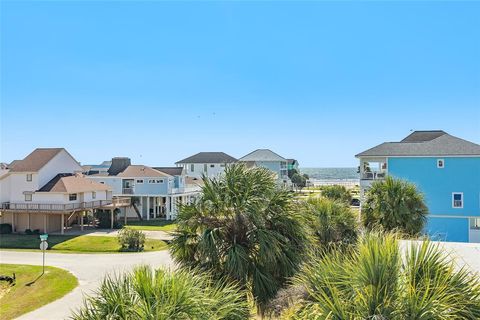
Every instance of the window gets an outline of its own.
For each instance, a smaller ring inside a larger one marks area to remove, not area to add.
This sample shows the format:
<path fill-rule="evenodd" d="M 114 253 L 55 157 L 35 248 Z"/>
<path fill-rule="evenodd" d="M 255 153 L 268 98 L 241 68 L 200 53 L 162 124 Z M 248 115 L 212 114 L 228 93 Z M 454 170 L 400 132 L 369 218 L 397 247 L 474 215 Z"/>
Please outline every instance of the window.
<path fill-rule="evenodd" d="M 193 172 L 194 172 L 194 164 L 190 164 L 190 171 Z"/>
<path fill-rule="evenodd" d="M 77 200 L 77 194 L 69 194 L 69 201 L 73 201 Z"/>
<path fill-rule="evenodd" d="M 100 181 L 100 184 L 104 184 L 105 182 L 104 181 Z"/>
<path fill-rule="evenodd" d="M 30 193 L 26 194 L 25 195 L 25 201 L 32 201 L 32 194 Z"/>
<path fill-rule="evenodd" d="M 437 168 L 444 168 L 444 159 L 437 159 Z"/>
<path fill-rule="evenodd" d="M 92 199 L 96 199 L 96 193 L 94 190 L 92 193 Z"/>
<path fill-rule="evenodd" d="M 164 183 L 164 180 L 162 179 L 158 180 L 156 180 L 156 183 Z"/>
<path fill-rule="evenodd" d="M 216 166 L 213 164 L 211 164 L 210 167 L 213 168 Z"/>
<path fill-rule="evenodd" d="M 204 164 L 204 172 L 206 173 L 207 172 L 207 168 L 208 168 L 207 164 Z"/>
<path fill-rule="evenodd" d="M 459 192 L 455 192 L 453 193 L 452 194 L 452 207 L 455 208 L 463 208 L 463 193 Z"/>
<path fill-rule="evenodd" d="M 26 181 L 32 181 L 32 174 L 27 174 L 26 177 Z"/>
<path fill-rule="evenodd" d="M 137 179 L 136 182 L 138 184 L 143 184 L 144 182 L 144 180 L 142 179 Z"/>
<path fill-rule="evenodd" d="M 480 218 L 471 218 L 470 221 L 470 229 L 480 230 Z"/>
<path fill-rule="evenodd" d="M 225 164 L 220 164 L 220 167 L 225 167 Z"/>

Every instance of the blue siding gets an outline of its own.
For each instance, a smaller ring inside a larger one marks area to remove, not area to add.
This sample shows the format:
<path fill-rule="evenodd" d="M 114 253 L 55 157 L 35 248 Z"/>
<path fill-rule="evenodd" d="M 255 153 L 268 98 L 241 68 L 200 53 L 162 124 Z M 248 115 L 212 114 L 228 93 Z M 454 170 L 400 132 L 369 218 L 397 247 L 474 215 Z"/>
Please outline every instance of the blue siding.
<path fill-rule="evenodd" d="M 430 214 L 464 218 L 438 218 L 430 217 L 426 230 L 431 236 L 439 233 L 447 235 L 447 241 L 468 241 L 469 230 L 467 217 L 480 216 L 480 157 L 408 157 L 404 158 L 388 158 L 388 171 L 389 175 L 407 180 L 416 184 L 420 191 L 424 193 L 427 206 L 428 206 Z M 463 192 L 463 208 L 452 208 L 452 196 L 452 192 Z M 437 159 L 444 159 L 445 168 L 437 168 Z"/>
<path fill-rule="evenodd" d="M 135 194 L 140 195 L 166 195 L 168 192 L 168 179 L 166 178 L 157 178 L 159 177 L 153 178 L 142 178 L 141 179 L 145 180 L 143 184 L 136 183 L 136 180 L 140 178 L 135 179 Z M 155 184 L 151 184 L 147 181 L 152 179 L 155 180 L 163 180 L 163 183 Z"/>
<path fill-rule="evenodd" d="M 427 224 L 425 228 L 426 233 L 430 235 L 433 240 L 445 241 L 458 242 L 469 242 L 469 222 L 467 218 L 445 218 L 429 217 Z"/>

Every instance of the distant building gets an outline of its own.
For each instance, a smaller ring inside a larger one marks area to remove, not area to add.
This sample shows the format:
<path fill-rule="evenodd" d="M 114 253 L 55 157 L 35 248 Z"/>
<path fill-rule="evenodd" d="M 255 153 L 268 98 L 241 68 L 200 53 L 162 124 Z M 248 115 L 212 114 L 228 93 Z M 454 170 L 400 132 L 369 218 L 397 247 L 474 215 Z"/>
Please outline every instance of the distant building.
<path fill-rule="evenodd" d="M 262 167 L 266 168 L 272 171 L 276 176 L 280 184 L 287 185 L 291 185 L 291 181 L 288 177 L 287 160 L 274 152 L 268 149 L 258 149 L 240 158 L 238 161 L 246 164 L 247 166 Z"/>
<path fill-rule="evenodd" d="M 183 167 L 186 176 L 196 179 L 200 179 L 204 176 L 211 178 L 213 177 L 217 177 L 223 173 L 225 169 L 226 165 L 231 164 L 237 162 L 237 159 L 223 152 L 201 152 L 194 155 L 179 161 L 175 163 L 178 167 Z"/>
<path fill-rule="evenodd" d="M 37 148 L 22 160 L 16 160 L 9 165 L 2 164 L 0 179 L 0 222 L 12 224 L 14 232 L 22 232 L 28 229 L 34 230 L 38 229 L 44 232 L 50 232 L 59 231 L 63 233 L 65 228 L 73 221 L 77 219 L 83 221 L 83 217 L 87 211 L 91 211 L 101 208 L 109 208 L 116 204 L 116 200 L 112 198 L 112 191 L 108 186 L 92 181 L 84 177 L 81 165 L 63 148 Z"/>
<path fill-rule="evenodd" d="M 418 189 L 424 193 L 426 202 L 430 212 L 425 232 L 436 239 L 460 242 L 480 242 L 480 145 L 452 136 L 443 131 L 416 131 L 399 142 L 386 142 L 365 151 L 356 155 L 360 160 L 360 182 L 362 195 L 369 188 L 373 181 L 382 180 L 388 175 L 407 180 L 417 185 Z"/>

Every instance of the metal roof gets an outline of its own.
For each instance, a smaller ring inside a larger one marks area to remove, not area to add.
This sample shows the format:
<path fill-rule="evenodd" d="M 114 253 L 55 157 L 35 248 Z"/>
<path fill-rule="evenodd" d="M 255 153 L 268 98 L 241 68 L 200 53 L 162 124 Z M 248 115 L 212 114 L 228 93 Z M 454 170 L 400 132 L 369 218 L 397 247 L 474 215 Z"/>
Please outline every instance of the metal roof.
<path fill-rule="evenodd" d="M 187 163 L 232 163 L 237 161 L 237 159 L 223 152 L 199 152 L 199 153 L 176 162 L 176 164 Z"/>

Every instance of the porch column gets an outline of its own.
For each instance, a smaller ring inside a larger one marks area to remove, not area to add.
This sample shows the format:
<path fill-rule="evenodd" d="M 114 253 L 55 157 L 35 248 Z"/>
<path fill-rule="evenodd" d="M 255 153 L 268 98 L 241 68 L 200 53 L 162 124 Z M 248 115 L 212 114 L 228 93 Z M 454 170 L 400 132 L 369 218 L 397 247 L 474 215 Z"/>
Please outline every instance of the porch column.
<path fill-rule="evenodd" d="M 113 215 L 114 209 L 112 209 L 110 210 L 111 214 L 111 229 L 113 229 L 114 213 Z"/>
<path fill-rule="evenodd" d="M 154 208 L 155 218 L 157 218 L 158 214 L 158 206 L 159 200 L 158 202 L 158 197 L 154 197 L 155 209 Z"/>
<path fill-rule="evenodd" d="M 166 200 L 165 212 L 167 220 L 170 220 L 170 200 L 171 202 L 170 198 L 172 197 L 168 196 L 167 195 Z"/>
<path fill-rule="evenodd" d="M 12 232 L 13 232 L 17 231 L 15 229 L 15 212 L 12 212 Z"/>
<path fill-rule="evenodd" d="M 65 224 L 64 213 L 62 213 L 61 216 L 61 232 L 62 236 L 64 234 Z"/>
<path fill-rule="evenodd" d="M 44 233 L 47 233 L 47 216 L 45 213 L 43 217 L 44 217 L 43 221 L 44 219 L 43 223 L 44 221 Z"/>
<path fill-rule="evenodd" d="M 30 212 L 28 212 L 28 229 L 31 229 L 31 219 Z"/>
<path fill-rule="evenodd" d="M 146 197 L 147 201 L 147 220 L 150 220 L 150 197 L 148 196 Z"/>
<path fill-rule="evenodd" d="M 83 221 L 84 221 L 83 219 L 84 213 L 85 212 L 81 211 L 80 216 L 80 227 L 82 232 L 84 229 L 84 225 Z"/>
<path fill-rule="evenodd" d="M 124 214 L 124 225 L 127 225 L 127 207 L 125 207 L 123 208 Z"/>

